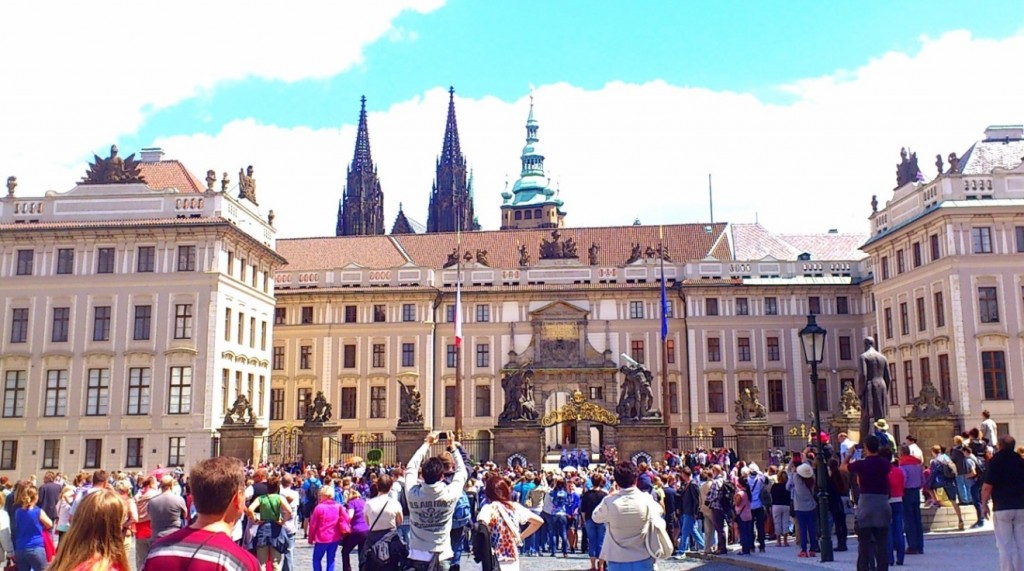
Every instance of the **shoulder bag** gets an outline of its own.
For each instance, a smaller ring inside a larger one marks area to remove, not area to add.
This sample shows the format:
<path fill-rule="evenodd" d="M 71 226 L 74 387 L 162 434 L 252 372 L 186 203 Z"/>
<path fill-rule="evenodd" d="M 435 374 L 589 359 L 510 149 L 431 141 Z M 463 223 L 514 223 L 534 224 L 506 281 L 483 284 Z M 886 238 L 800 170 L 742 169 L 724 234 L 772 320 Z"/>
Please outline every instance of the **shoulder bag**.
<path fill-rule="evenodd" d="M 656 515 L 652 515 L 650 505 L 648 505 L 645 525 L 642 533 L 644 536 L 644 545 L 649 555 L 656 560 L 670 557 L 674 549 L 674 544 L 667 530 L 664 519 Z"/>

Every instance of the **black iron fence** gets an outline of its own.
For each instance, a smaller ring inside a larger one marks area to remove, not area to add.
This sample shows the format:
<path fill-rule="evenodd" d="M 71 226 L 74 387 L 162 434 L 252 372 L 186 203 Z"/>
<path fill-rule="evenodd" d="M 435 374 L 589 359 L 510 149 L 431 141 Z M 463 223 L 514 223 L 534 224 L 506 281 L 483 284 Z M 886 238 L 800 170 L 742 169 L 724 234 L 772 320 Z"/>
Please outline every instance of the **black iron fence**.
<path fill-rule="evenodd" d="M 701 450 L 710 450 L 731 449 L 735 450 L 737 446 L 737 437 L 734 435 L 726 435 L 720 432 L 715 432 L 710 434 L 669 436 L 666 439 L 666 449 L 678 452 L 691 452 Z"/>
<path fill-rule="evenodd" d="M 361 459 L 369 465 L 391 465 L 408 463 L 409 458 L 398 458 L 397 441 L 393 438 L 354 438 L 350 437 L 336 438 L 328 438 L 328 443 L 324 462 L 328 464 L 343 464 L 351 462 L 353 458 Z M 461 447 L 467 452 L 472 463 L 483 463 L 491 460 L 493 452 L 493 438 L 490 435 L 460 440 Z M 438 441 L 431 446 L 429 455 L 437 455 L 446 450 L 449 444 L 445 441 Z"/>

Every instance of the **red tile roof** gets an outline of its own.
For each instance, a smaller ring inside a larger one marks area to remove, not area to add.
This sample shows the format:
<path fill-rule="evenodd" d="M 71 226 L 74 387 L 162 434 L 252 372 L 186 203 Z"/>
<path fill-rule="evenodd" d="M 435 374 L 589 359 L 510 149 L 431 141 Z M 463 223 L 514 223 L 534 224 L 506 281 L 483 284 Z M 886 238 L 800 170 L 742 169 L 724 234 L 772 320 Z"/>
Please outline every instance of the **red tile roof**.
<path fill-rule="evenodd" d="M 461 238 L 461 252 L 486 250 L 489 266 L 497 268 L 519 268 L 519 247 L 526 244 L 532 268 L 538 262 L 541 239 L 551 240 L 551 229 L 464 232 L 460 236 L 455 233 L 439 233 L 391 236 L 341 237 L 277 240 L 278 252 L 290 261 L 285 270 L 302 271 L 342 267 L 350 263 L 372 268 L 393 268 L 408 262 L 423 267 L 442 268 Z M 663 226 L 663 239 L 659 238 L 659 226 L 638 226 L 571 228 L 560 229 L 561 240 L 574 239 L 581 264 L 589 264 L 588 250 L 594 243 L 600 247 L 598 255 L 599 265 L 612 266 L 623 265 L 629 257 L 634 243 L 639 243 L 644 251 L 649 246 L 655 248 L 663 240 L 673 261 L 680 263 L 713 255 L 724 260 L 731 259 L 726 242 L 724 247 L 715 245 L 727 224 L 677 224 Z"/>
<path fill-rule="evenodd" d="M 170 218 L 115 220 L 73 221 L 59 222 L 19 223 L 0 224 L 0 231 L 16 231 L 20 232 L 50 230 L 102 228 L 110 228 L 156 226 L 189 226 L 231 224 L 227 219 L 220 217 L 208 217 L 204 218 Z"/>
<path fill-rule="evenodd" d="M 182 192 L 194 192 L 201 193 L 205 191 L 205 187 L 200 180 L 187 170 L 181 162 L 176 160 L 166 160 L 155 162 L 140 162 L 140 169 L 141 173 L 148 187 L 159 190 L 169 188 L 175 188 Z"/>

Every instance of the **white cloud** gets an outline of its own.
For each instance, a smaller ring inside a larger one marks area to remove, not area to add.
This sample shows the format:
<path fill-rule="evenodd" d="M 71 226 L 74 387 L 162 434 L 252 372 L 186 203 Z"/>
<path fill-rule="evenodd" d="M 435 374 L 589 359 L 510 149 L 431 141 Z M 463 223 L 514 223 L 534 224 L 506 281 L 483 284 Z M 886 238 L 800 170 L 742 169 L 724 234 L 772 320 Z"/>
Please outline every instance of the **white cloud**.
<path fill-rule="evenodd" d="M 859 68 L 780 87 L 795 95 L 795 102 L 783 105 L 766 104 L 751 95 L 672 86 L 660 81 L 641 84 L 612 83 L 592 92 L 564 84 L 540 86 L 536 93 L 536 111 L 547 166 L 564 199 L 570 225 L 630 224 L 635 216 L 649 224 L 708 220 L 707 175 L 714 173 L 715 219 L 748 223 L 756 218 L 776 231 L 866 231 L 872 193 L 883 202 L 890 196 L 901 145 L 917 151 L 923 173 L 934 177 L 934 155 L 965 151 L 989 124 L 1024 122 L 1024 85 L 1009 72 L 1015 54 L 1024 53 L 1024 34 L 999 41 L 976 39 L 961 31 L 923 42 L 917 55 L 888 53 Z M 281 236 L 333 235 L 335 216 L 354 142 L 354 124 L 335 129 L 284 129 L 242 121 L 229 124 L 218 136 L 174 137 L 158 143 L 201 173 L 210 167 L 235 173 L 241 164 L 255 164 L 263 208 L 275 208 Z M 428 197 L 445 121 L 447 92 L 438 88 L 368 117 L 372 147 L 384 190 L 388 231 L 401 201 L 409 216 L 425 222 Z M 515 182 L 529 100 L 524 96 L 511 104 L 490 97 L 477 100 L 456 98 L 462 148 L 476 173 L 476 210 L 485 228 L 496 228 L 505 176 Z M 351 101 L 352 119 L 357 117 L 358 103 Z"/>
<path fill-rule="evenodd" d="M 396 0 L 350 3 L 322 0 L 299 3 L 183 0 L 171 3 L 119 1 L 105 2 L 64 2 L 58 9 L 39 2 L 2 2 L 0 15 L 5 28 L 0 36 L 0 75 L 6 82 L 0 92 L 0 169 L 14 167 L 26 187 L 34 181 L 51 180 L 55 165 L 79 178 L 83 151 L 137 130 L 148 111 L 165 107 L 214 88 L 221 82 L 253 77 L 287 81 L 330 77 L 360 63 L 364 46 L 392 33 L 392 20 L 405 10 L 427 11 L 436 9 L 444 0 Z"/>

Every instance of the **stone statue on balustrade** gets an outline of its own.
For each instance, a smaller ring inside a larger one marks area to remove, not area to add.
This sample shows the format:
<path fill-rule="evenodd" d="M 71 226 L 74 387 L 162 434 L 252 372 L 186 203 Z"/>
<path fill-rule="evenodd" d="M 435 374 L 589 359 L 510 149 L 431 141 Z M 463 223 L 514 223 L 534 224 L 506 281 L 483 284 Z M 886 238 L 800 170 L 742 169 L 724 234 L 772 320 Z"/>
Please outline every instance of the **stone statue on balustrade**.
<path fill-rule="evenodd" d="M 888 407 L 888 394 L 891 381 L 887 358 L 876 350 L 874 339 L 868 336 L 864 340 L 865 351 L 859 356 L 860 384 L 860 403 L 861 407 L 860 422 L 860 434 L 862 438 L 871 433 L 871 428 L 874 422 L 886 418 Z"/>
<path fill-rule="evenodd" d="M 840 415 L 852 418 L 859 418 L 861 414 L 861 405 L 860 400 L 854 387 L 852 382 L 845 382 L 843 388 L 840 399 Z"/>
<path fill-rule="evenodd" d="M 735 403 L 736 422 L 763 421 L 767 415 L 766 407 L 759 401 L 759 388 L 755 385 L 749 388 L 745 388 L 740 394 Z"/>
<path fill-rule="evenodd" d="M 504 395 L 504 407 L 499 417 L 499 423 L 528 422 L 535 422 L 539 417 L 533 397 L 533 383 L 534 371 L 528 367 L 528 362 L 516 370 L 505 375 L 500 382 Z"/>
<path fill-rule="evenodd" d="M 911 412 L 907 416 L 908 419 L 934 419 L 938 418 L 945 419 L 951 418 L 954 416 L 951 410 L 949 402 L 943 399 L 938 389 L 930 381 L 926 381 L 918 396 L 913 399 Z"/>
<path fill-rule="evenodd" d="M 239 394 L 236 398 L 232 406 L 224 417 L 223 424 L 228 425 L 240 424 L 243 425 L 254 425 L 256 420 L 252 406 L 247 397 L 243 394 Z"/>
<path fill-rule="evenodd" d="M 308 424 L 323 424 L 331 420 L 332 416 L 332 405 L 326 399 L 322 391 L 318 391 L 311 405 L 307 409 L 307 413 L 305 421 Z"/>
<path fill-rule="evenodd" d="M 653 376 L 649 370 L 645 369 L 638 363 L 627 356 L 623 355 L 628 364 L 620 366 L 619 371 L 624 378 L 620 391 L 616 412 L 621 421 L 627 421 L 637 422 L 642 420 L 660 418 L 662 413 L 654 409 Z"/>
<path fill-rule="evenodd" d="M 407 385 L 397 380 L 400 388 L 400 417 L 398 423 L 399 425 L 422 426 L 424 421 L 422 411 L 422 404 L 421 393 L 415 385 Z"/>

